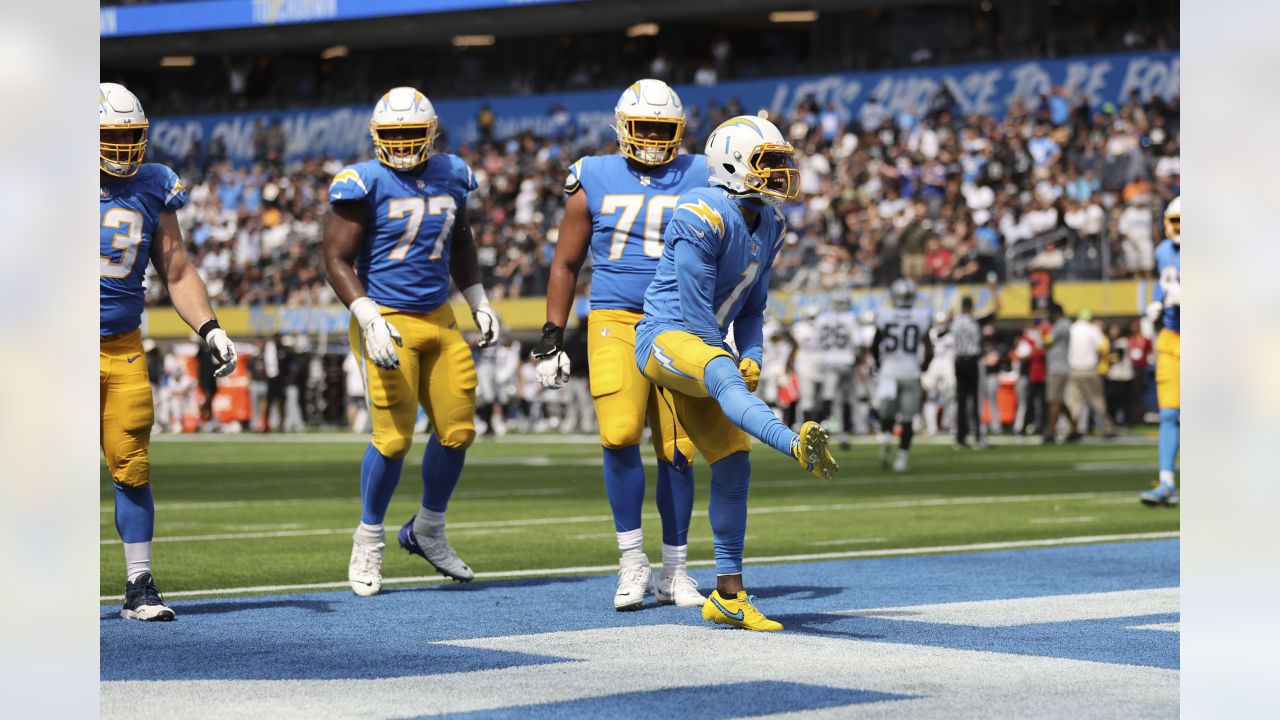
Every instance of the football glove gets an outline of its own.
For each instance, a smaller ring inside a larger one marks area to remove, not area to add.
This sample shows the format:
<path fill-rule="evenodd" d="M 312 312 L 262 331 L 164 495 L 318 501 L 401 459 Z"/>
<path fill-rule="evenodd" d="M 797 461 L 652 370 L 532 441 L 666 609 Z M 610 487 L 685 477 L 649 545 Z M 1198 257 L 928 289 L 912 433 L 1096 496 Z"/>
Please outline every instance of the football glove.
<path fill-rule="evenodd" d="M 759 384 L 761 369 L 757 361 L 751 358 L 743 358 L 740 362 L 738 368 L 746 384 L 749 391 L 755 392 Z"/>
<path fill-rule="evenodd" d="M 483 348 L 491 345 L 497 342 L 500 332 L 500 326 L 497 314 L 490 305 L 482 285 L 476 284 L 464 289 L 463 295 L 470 307 L 473 315 L 473 319 L 480 333 L 476 346 Z"/>
<path fill-rule="evenodd" d="M 543 387 L 550 389 L 559 388 L 566 382 L 570 374 L 570 360 L 562 348 L 564 329 L 549 322 L 542 327 L 543 332 L 541 341 L 531 352 L 531 356 L 536 362 L 536 372 Z"/>
<path fill-rule="evenodd" d="M 397 368 L 401 363 L 395 346 L 403 347 L 403 339 L 398 330 L 383 318 L 377 304 L 367 297 L 360 297 L 350 304 L 350 309 L 361 330 L 367 356 L 377 367 L 389 370 Z"/>
<path fill-rule="evenodd" d="M 230 339 L 225 331 L 218 326 L 215 320 L 210 320 L 201 329 L 201 334 L 207 344 L 214 363 L 214 377 L 225 377 L 235 370 L 237 363 L 237 354 L 234 344 Z"/>

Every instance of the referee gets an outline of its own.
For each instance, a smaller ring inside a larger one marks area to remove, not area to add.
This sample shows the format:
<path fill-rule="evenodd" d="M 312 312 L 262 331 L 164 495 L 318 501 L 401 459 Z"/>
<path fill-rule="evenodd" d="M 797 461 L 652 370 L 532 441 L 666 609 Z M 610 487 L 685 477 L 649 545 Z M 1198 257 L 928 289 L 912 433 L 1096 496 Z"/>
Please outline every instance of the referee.
<path fill-rule="evenodd" d="M 971 426 L 976 444 L 982 445 L 979 406 L 979 360 L 981 353 L 981 332 L 978 324 L 973 317 L 973 299 L 966 295 L 961 302 L 961 314 L 951 323 L 951 333 L 954 339 L 957 414 L 956 437 L 956 448 L 969 447 L 967 439 Z"/>

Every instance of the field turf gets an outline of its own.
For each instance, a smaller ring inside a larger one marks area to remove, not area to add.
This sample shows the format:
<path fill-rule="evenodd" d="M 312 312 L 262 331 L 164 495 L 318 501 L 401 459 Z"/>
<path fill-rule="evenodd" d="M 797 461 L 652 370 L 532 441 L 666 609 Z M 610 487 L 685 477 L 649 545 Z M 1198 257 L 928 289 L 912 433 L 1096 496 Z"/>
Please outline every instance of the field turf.
<path fill-rule="evenodd" d="M 907 475 L 880 470 L 874 448 L 864 442 L 836 455 L 842 469 L 836 479 L 827 482 L 805 474 L 791 460 L 758 445 L 754 452 L 746 551 L 748 559 L 787 556 L 814 560 L 840 553 L 1086 536 L 1122 535 L 1177 531 L 1180 518 L 1177 509 L 1147 509 L 1136 498 L 1155 476 L 1155 443 L 1137 441 L 1126 444 L 1092 444 L 1050 447 L 1008 443 L 984 452 L 956 451 L 944 444 L 918 444 Z M 151 451 L 157 514 L 153 569 L 166 594 L 199 595 L 205 590 L 312 585 L 332 589 L 344 586 L 352 530 L 359 519 L 359 470 L 364 441 L 354 434 L 301 436 L 158 438 Z M 515 571 L 564 569 L 566 575 L 616 564 L 616 544 L 601 477 L 601 450 L 591 438 L 507 438 L 477 441 L 448 512 L 450 538 L 459 553 L 482 577 Z M 383 570 L 387 579 L 436 576 L 432 567 L 396 547 L 394 532 L 419 508 L 420 464 L 425 438 L 417 438 L 387 518 L 388 548 Z M 104 468 L 101 472 L 101 594 L 112 604 L 123 591 L 122 555 L 113 524 L 112 488 Z M 698 461 L 695 512 L 690 533 L 690 561 L 705 566 L 713 554 L 705 512 L 709 469 Z M 646 547 L 651 559 L 659 560 L 660 531 L 651 484 L 646 499 Z M 647 463 L 652 463 L 652 449 L 642 448 Z"/>

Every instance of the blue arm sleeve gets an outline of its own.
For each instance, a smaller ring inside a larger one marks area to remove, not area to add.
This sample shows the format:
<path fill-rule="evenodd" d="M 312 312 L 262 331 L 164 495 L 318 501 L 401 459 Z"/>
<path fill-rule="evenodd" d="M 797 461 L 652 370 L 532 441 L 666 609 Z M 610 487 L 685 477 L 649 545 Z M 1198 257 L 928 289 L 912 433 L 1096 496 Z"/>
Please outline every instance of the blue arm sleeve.
<path fill-rule="evenodd" d="M 751 358 L 758 364 L 762 363 L 764 310 L 767 304 L 768 290 L 767 276 L 762 283 L 759 278 L 752 288 L 746 304 L 734 322 L 735 342 L 742 358 Z"/>
<path fill-rule="evenodd" d="M 678 239 L 674 246 L 676 274 L 678 279 L 678 289 L 684 320 L 689 331 L 713 347 L 722 347 L 723 339 L 715 315 L 713 306 L 715 286 L 714 258 L 710 257 L 708 249 L 690 240 Z"/>

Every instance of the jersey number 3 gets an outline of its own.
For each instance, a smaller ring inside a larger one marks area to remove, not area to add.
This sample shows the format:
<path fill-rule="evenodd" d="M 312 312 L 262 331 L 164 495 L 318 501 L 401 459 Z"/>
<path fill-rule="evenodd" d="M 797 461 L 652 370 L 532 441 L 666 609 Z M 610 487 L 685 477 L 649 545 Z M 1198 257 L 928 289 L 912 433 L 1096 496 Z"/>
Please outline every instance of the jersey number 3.
<path fill-rule="evenodd" d="M 411 246 L 417 238 L 424 214 L 435 216 L 444 215 L 441 227 L 435 238 L 429 260 L 437 260 L 442 258 L 446 243 L 455 222 L 457 206 L 456 200 L 452 195 L 426 197 L 418 197 L 394 199 L 388 203 L 387 219 L 394 220 L 408 216 L 405 228 L 398 242 L 389 254 L 390 260 L 403 260 L 407 255 Z"/>
<path fill-rule="evenodd" d="M 113 235 L 112 248 L 123 251 L 119 261 L 113 261 L 108 255 L 100 255 L 100 276 L 111 278 L 125 278 L 132 272 L 142 240 L 143 224 L 142 214 L 135 210 L 117 207 L 110 209 L 102 216 L 102 228 L 124 230 Z"/>

